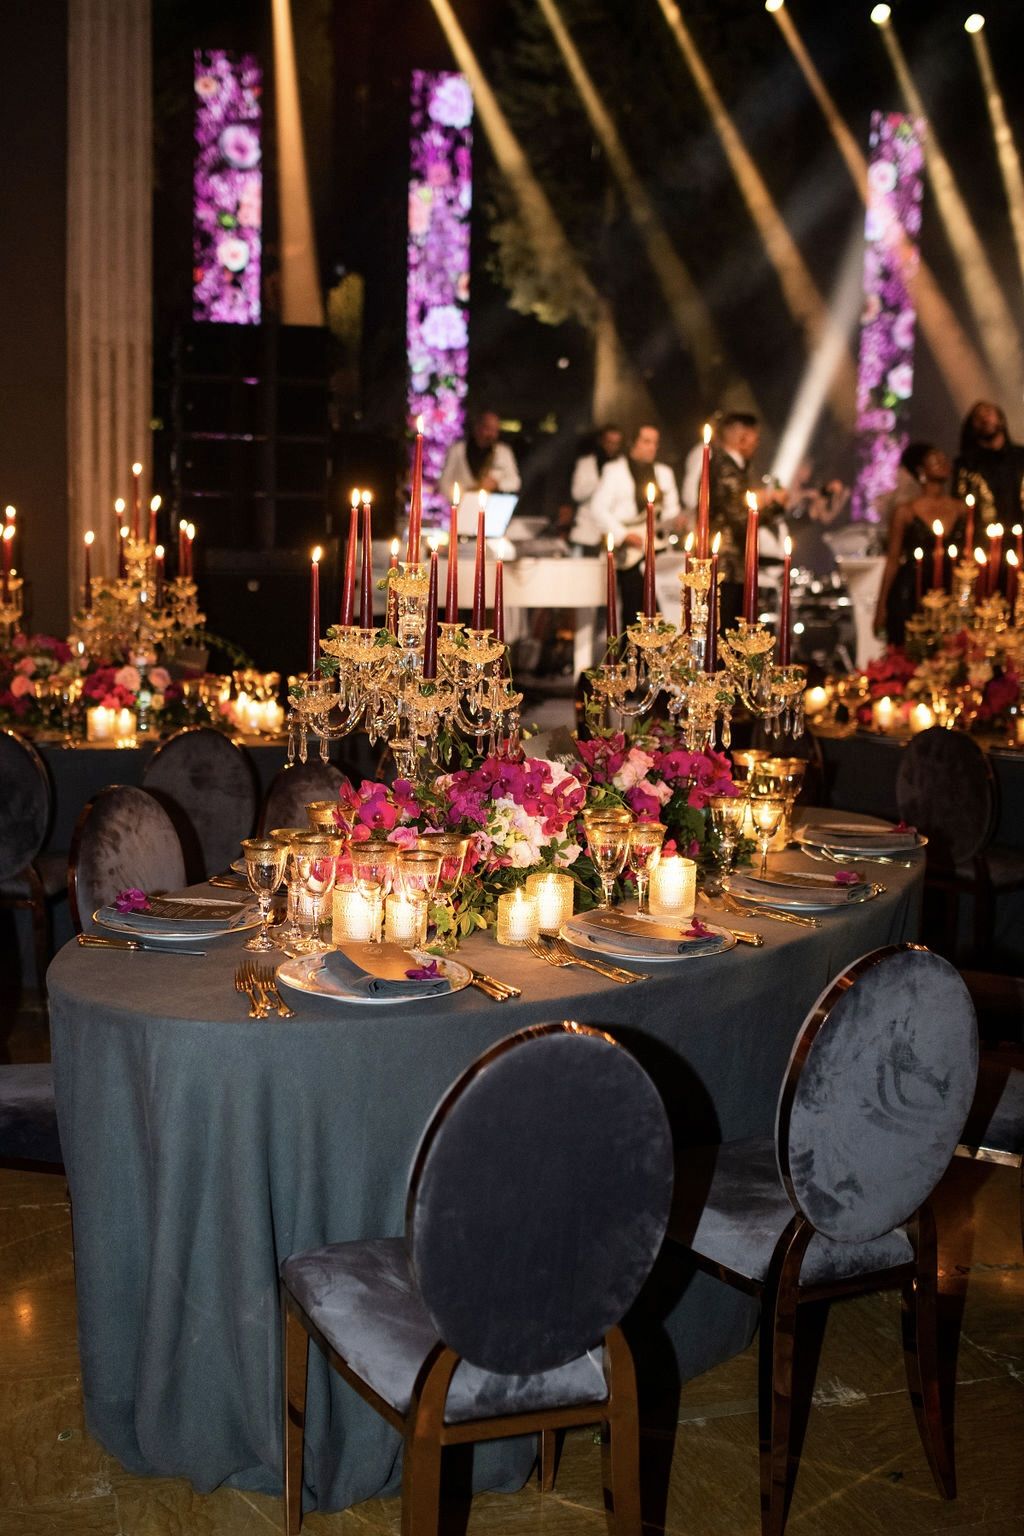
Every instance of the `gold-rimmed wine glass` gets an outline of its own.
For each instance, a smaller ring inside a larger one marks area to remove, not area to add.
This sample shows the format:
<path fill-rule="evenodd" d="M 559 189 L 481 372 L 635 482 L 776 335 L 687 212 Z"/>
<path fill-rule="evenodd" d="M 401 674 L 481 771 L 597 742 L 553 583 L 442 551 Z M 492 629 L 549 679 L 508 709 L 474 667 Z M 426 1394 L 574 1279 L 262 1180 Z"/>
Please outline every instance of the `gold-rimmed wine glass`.
<path fill-rule="evenodd" d="M 323 900 L 333 891 L 337 874 L 337 861 L 342 852 L 343 844 L 342 839 L 315 832 L 301 834 L 294 838 L 290 846 L 301 891 L 310 897 L 311 931 L 309 937 L 300 941 L 295 947 L 298 952 L 309 954 L 325 953 L 333 949 L 333 945 L 322 941 L 319 932 Z"/>
<path fill-rule="evenodd" d="M 392 890 L 396 877 L 398 847 L 389 841 L 371 838 L 358 842 L 352 839 L 347 847 L 354 880 L 369 890 L 379 890 L 383 899 Z"/>
<path fill-rule="evenodd" d="M 588 816 L 584 818 L 588 851 L 600 878 L 603 896 L 602 906 L 611 907 L 615 882 L 624 868 L 629 849 L 632 818 L 628 819 Z"/>
<path fill-rule="evenodd" d="M 662 823 L 651 820 L 641 820 L 633 823 L 629 829 L 629 840 L 627 854 L 628 867 L 635 877 L 637 885 L 637 909 L 640 914 L 648 911 L 647 896 L 650 874 L 658 860 L 668 828 Z"/>
<path fill-rule="evenodd" d="M 396 871 L 398 882 L 407 899 L 432 901 L 437 893 L 442 861 L 440 853 L 418 848 L 398 850 L 396 862 Z"/>
<path fill-rule="evenodd" d="M 749 802 L 754 828 L 761 850 L 760 878 L 764 878 L 767 872 L 767 858 L 769 845 L 773 836 L 781 824 L 785 811 L 785 803 L 781 796 L 766 795 L 754 795 Z"/>
<path fill-rule="evenodd" d="M 456 833 L 428 832 L 419 835 L 417 849 L 440 855 L 441 864 L 437 887 L 438 905 L 444 908 L 449 917 L 449 929 L 436 935 L 436 941 L 443 949 L 454 949 L 457 944 L 454 921 L 454 897 L 463 877 L 470 844 L 470 838 Z"/>
<path fill-rule="evenodd" d="M 723 872 L 727 872 L 731 867 L 735 852 L 741 837 L 748 806 L 746 798 L 740 795 L 734 796 L 711 796 L 708 803 L 712 826 L 718 839 L 719 849 L 719 862 Z"/>
<path fill-rule="evenodd" d="M 761 770 L 771 774 L 772 780 L 785 803 L 785 809 L 782 826 L 783 842 L 788 845 L 792 837 L 792 822 L 793 810 L 803 784 L 807 769 L 806 759 L 793 757 L 768 758 L 761 766 Z"/>
<path fill-rule="evenodd" d="M 258 933 L 245 944 L 247 950 L 264 953 L 278 948 L 269 937 L 267 923 L 273 895 L 279 887 L 284 876 L 288 850 L 272 838 L 246 838 L 241 844 L 245 861 L 247 881 L 259 904 L 260 926 Z"/>
<path fill-rule="evenodd" d="M 283 940 L 288 944 L 293 946 L 302 941 L 302 932 L 299 916 L 299 901 L 301 889 L 291 851 L 292 841 L 297 837 L 305 834 L 306 828 L 278 828 L 270 830 L 269 837 L 286 848 L 285 882 L 287 891 L 287 922 L 282 935 Z"/>

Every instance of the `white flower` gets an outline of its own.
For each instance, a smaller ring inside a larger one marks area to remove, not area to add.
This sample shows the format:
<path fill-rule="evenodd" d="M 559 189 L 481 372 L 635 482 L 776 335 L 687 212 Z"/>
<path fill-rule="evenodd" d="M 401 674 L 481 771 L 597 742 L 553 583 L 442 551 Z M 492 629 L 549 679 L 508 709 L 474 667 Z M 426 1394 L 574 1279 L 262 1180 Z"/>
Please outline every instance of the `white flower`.
<path fill-rule="evenodd" d="M 221 265 L 231 272 L 240 272 L 247 266 L 249 259 L 249 248 L 247 242 L 237 237 L 231 236 L 223 239 L 217 244 L 217 258 Z"/>
<path fill-rule="evenodd" d="M 868 173 L 869 184 L 874 192 L 883 195 L 890 193 L 895 187 L 898 179 L 896 166 L 888 160 L 876 160 L 870 167 Z"/>
<path fill-rule="evenodd" d="M 455 128 L 463 128 L 471 122 L 473 115 L 473 98 L 471 89 L 463 76 L 454 73 L 447 76 L 433 91 L 428 108 L 428 115 L 434 121 L 444 126 Z"/>

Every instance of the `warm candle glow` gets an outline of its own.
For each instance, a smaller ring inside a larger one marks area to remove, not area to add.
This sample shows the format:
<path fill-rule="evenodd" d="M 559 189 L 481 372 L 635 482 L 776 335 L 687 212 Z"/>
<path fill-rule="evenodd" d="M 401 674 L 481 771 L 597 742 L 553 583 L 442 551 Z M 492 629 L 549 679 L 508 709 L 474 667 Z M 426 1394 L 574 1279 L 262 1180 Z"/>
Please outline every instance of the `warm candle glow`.
<path fill-rule="evenodd" d="M 957 560 L 958 552 L 958 547 L 954 544 L 949 544 L 947 552 L 948 556 L 951 561 Z"/>
<path fill-rule="evenodd" d="M 456 480 L 453 484 L 451 502 L 452 506 L 459 507 L 461 500 L 461 487 Z"/>
<path fill-rule="evenodd" d="M 350 504 L 353 509 L 359 507 L 361 496 L 360 488 L 353 488 L 350 494 Z"/>
<path fill-rule="evenodd" d="M 748 511 L 754 511 L 758 510 L 758 506 L 756 493 L 748 490 L 745 496 L 745 501 Z"/>
<path fill-rule="evenodd" d="M 95 537 L 94 532 L 90 530 L 85 533 L 84 540 L 86 547 L 91 547 L 94 542 Z"/>
<path fill-rule="evenodd" d="M 987 564 L 987 557 L 983 549 L 979 547 L 976 547 L 974 553 L 975 560 L 979 565 L 983 565 Z"/>
<path fill-rule="evenodd" d="M 968 493 L 965 498 L 965 505 L 972 510 L 976 504 L 975 496 L 971 493 Z"/>
<path fill-rule="evenodd" d="M 784 552 L 787 557 L 792 556 L 792 539 L 787 535 L 784 540 Z"/>
<path fill-rule="evenodd" d="M 432 554 L 436 552 L 439 546 L 439 542 L 437 537 L 433 535 L 428 537 L 428 548 Z"/>
<path fill-rule="evenodd" d="M 695 540 L 695 535 L 692 529 L 687 535 L 684 544 L 684 550 L 686 555 L 690 555 L 693 551 Z M 720 536 L 716 534 L 716 540 Z"/>
<path fill-rule="evenodd" d="M 646 498 L 649 503 L 654 502 L 657 488 L 656 485 L 653 481 L 648 483 L 646 490 Z"/>
<path fill-rule="evenodd" d="M 915 561 L 923 561 L 924 555 L 923 547 L 917 546 L 914 550 L 914 557 Z"/>
<path fill-rule="evenodd" d="M 417 434 L 422 436 L 424 429 L 424 416 L 420 413 L 416 419 L 416 430 Z"/>
<path fill-rule="evenodd" d="M 481 511 L 486 511 L 487 503 L 487 494 L 486 490 L 482 489 L 478 492 L 479 498 L 479 507 Z"/>
<path fill-rule="evenodd" d="M 8 504 L 5 508 L 5 521 L 12 524 L 16 518 L 16 509 L 13 504 Z"/>
<path fill-rule="evenodd" d="M 131 469 L 133 476 L 141 476 L 143 467 L 141 463 L 137 462 L 133 462 Z"/>
<path fill-rule="evenodd" d="M 186 526 L 185 533 L 186 531 L 186 536 L 191 543 L 194 539 L 196 534 L 196 529 L 194 524 L 190 522 Z"/>
<path fill-rule="evenodd" d="M 393 561 L 397 558 L 399 552 L 400 544 L 399 539 L 396 537 L 390 541 L 390 553 Z"/>
<path fill-rule="evenodd" d="M 162 505 L 162 497 L 158 494 L 156 494 L 151 498 L 149 506 L 151 512 L 158 512 Z"/>
<path fill-rule="evenodd" d="M 314 547 L 311 558 L 313 564 L 319 564 L 322 556 L 322 550 L 320 545 Z M 192 536 L 191 531 L 189 536 Z"/>
<path fill-rule="evenodd" d="M 184 533 L 188 529 L 188 524 L 187 519 L 183 518 L 179 520 L 179 530 Z"/>
<path fill-rule="evenodd" d="M 1006 558 L 1007 564 L 1015 568 L 1018 566 L 1019 562 L 1015 550 L 1011 549 L 1007 551 Z"/>
<path fill-rule="evenodd" d="M 717 558 L 720 549 L 721 539 L 721 532 L 717 530 L 712 541 L 712 556 Z M 692 540 L 692 533 L 690 537 Z"/>
<path fill-rule="evenodd" d="M 614 541 L 611 532 L 606 533 L 606 549 L 610 554 L 614 549 Z"/>
<path fill-rule="evenodd" d="M 361 501 L 363 506 L 366 507 L 372 505 L 372 491 L 365 489 L 361 493 Z"/>
<path fill-rule="evenodd" d="M 122 525 L 119 530 L 119 535 L 122 540 L 127 539 L 129 535 L 129 527 L 126 525 Z"/>
<path fill-rule="evenodd" d="M 944 530 L 941 521 L 936 519 L 932 524 L 932 530 L 933 534 L 937 539 L 941 538 Z"/>
<path fill-rule="evenodd" d="M 999 523 L 991 523 L 986 528 L 986 536 L 991 539 L 996 538 L 1001 538 L 1003 533 L 1003 526 Z"/>
<path fill-rule="evenodd" d="M 705 423 L 703 430 L 703 441 L 705 445 L 710 444 L 712 435 L 712 428 L 710 423 Z"/>
<path fill-rule="evenodd" d="M 165 557 L 165 549 L 163 545 L 158 544 L 155 548 L 155 558 L 162 561 Z M 87 538 L 91 538 L 91 535 L 87 535 Z"/>
<path fill-rule="evenodd" d="M 1012 526 L 1011 531 L 1012 535 L 1016 538 L 1020 538 L 1024 531 L 1024 527 L 1019 523 L 1017 523 Z"/>
<path fill-rule="evenodd" d="M 119 516 L 125 511 L 126 505 L 125 499 L 122 497 L 118 497 L 114 503 L 114 507 L 115 513 Z"/>

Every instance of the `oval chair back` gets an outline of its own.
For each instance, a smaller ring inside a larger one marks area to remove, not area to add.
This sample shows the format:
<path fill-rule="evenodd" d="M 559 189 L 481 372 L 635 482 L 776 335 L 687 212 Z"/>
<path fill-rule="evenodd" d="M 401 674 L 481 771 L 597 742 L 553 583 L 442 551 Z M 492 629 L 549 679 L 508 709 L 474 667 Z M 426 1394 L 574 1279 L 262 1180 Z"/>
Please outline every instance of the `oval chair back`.
<path fill-rule="evenodd" d="M 0 885 L 17 877 L 33 862 L 45 843 L 52 815 L 53 793 L 46 767 L 38 752 L 26 739 L 9 729 L 1 729 L 0 734 L 0 879 Z"/>
<path fill-rule="evenodd" d="M 182 845 L 189 881 L 199 881 L 228 867 L 239 855 L 240 841 L 253 833 L 258 799 L 256 774 L 246 750 L 210 726 L 188 726 L 177 732 L 155 752 L 143 772 L 143 786 L 157 797 L 174 823 Z"/>
<path fill-rule="evenodd" d="M 331 763 L 309 761 L 304 764 L 297 762 L 287 765 L 277 772 L 268 790 L 261 818 L 261 826 L 264 832 L 283 827 L 306 827 L 308 823 L 306 805 L 319 800 L 336 800 L 344 777 L 341 771 Z"/>
<path fill-rule="evenodd" d="M 608 1036 L 592 1028 L 564 1022 L 524 1030 L 487 1051 L 448 1092 L 431 1119 L 414 1160 L 407 1205 L 407 1242 L 420 1294 L 442 1341 L 476 1367 L 507 1374 L 540 1372 L 565 1364 L 595 1346 L 629 1309 L 651 1269 L 665 1234 L 673 1185 L 672 1138 L 663 1104 L 650 1078 L 630 1054 Z"/>
<path fill-rule="evenodd" d="M 776 1132 L 779 1167 L 790 1198 L 815 1229 L 833 1240 L 852 1243 L 868 1242 L 906 1223 L 931 1193 L 953 1156 L 974 1095 L 978 1056 L 975 1010 L 961 976 L 945 959 L 921 947 L 909 944 L 878 950 L 855 962 L 830 985 L 809 1016 L 794 1047 L 779 1103 Z"/>
<path fill-rule="evenodd" d="M 185 870 L 181 847 L 175 828 L 165 810 L 147 791 L 131 786 L 111 786 L 101 791 L 82 811 L 74 830 L 69 858 L 68 883 L 72 920 L 76 932 L 94 932 L 93 911 L 114 901 L 120 889 L 137 888 L 149 893 L 179 889 L 185 884 Z"/>
<path fill-rule="evenodd" d="M 963 732 L 933 727 L 912 738 L 901 754 L 897 778 L 897 800 L 901 817 L 929 837 L 928 862 L 943 869 L 952 869 L 981 853 L 994 836 L 997 812 L 995 784 L 991 766 L 981 747 Z"/>

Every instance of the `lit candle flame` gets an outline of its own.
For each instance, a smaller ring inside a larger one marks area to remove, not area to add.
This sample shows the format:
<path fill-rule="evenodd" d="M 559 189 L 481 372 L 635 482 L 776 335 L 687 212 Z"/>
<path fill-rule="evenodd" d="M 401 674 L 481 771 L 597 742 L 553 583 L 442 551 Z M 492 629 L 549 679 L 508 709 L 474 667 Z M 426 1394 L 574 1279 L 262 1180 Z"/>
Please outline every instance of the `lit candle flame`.
<path fill-rule="evenodd" d="M 322 553 L 321 546 L 318 545 L 313 548 L 311 559 L 314 565 L 318 565 L 321 559 Z"/>
<path fill-rule="evenodd" d="M 196 532 L 195 524 L 191 523 L 187 523 L 186 532 L 186 536 L 190 542 L 194 540 Z"/>
<path fill-rule="evenodd" d="M 357 508 L 359 506 L 361 493 L 359 488 L 353 488 L 350 494 L 350 504 L 353 509 Z"/>
<path fill-rule="evenodd" d="M 390 552 L 392 557 L 397 557 L 399 551 L 400 545 L 399 539 L 396 537 L 391 540 L 390 547 Z"/>
<path fill-rule="evenodd" d="M 87 547 L 91 547 L 94 541 L 94 532 L 90 530 L 85 533 L 84 538 L 84 542 Z"/>
<path fill-rule="evenodd" d="M 424 429 L 424 416 L 420 413 L 416 419 L 416 429 L 417 435 L 422 436 Z"/>
<path fill-rule="evenodd" d="M 614 551 L 614 543 L 613 536 L 609 531 L 606 535 L 606 549 L 609 554 Z"/>
<path fill-rule="evenodd" d="M 703 441 L 705 445 L 709 445 L 712 437 L 712 428 L 710 423 L 705 423 L 703 430 Z"/>
<path fill-rule="evenodd" d="M 363 507 L 372 506 L 372 491 L 365 489 L 361 493 L 361 499 Z"/>
<path fill-rule="evenodd" d="M 3 531 L 3 538 L 5 541 L 9 541 L 13 539 L 15 535 L 15 530 L 13 524 L 8 524 Z"/>
<path fill-rule="evenodd" d="M 454 481 L 452 489 L 452 504 L 456 507 L 460 506 L 461 496 L 461 488 L 458 481 Z"/>
<path fill-rule="evenodd" d="M 14 523 L 16 516 L 16 509 L 13 504 L 8 504 L 5 508 L 5 520 L 9 523 Z"/>
<path fill-rule="evenodd" d="M 118 497 L 114 503 L 114 511 L 119 515 L 125 511 L 126 503 L 124 497 Z"/>
<path fill-rule="evenodd" d="M 686 553 L 688 554 L 692 553 L 695 543 L 695 535 L 692 529 L 688 533 L 684 542 L 684 548 Z"/>
<path fill-rule="evenodd" d="M 653 481 L 648 483 L 646 490 L 646 498 L 648 503 L 652 503 L 655 499 L 657 489 L 656 485 Z"/>
<path fill-rule="evenodd" d="M 179 521 L 179 530 L 183 532 L 187 530 L 188 524 L 187 519 L 181 518 Z"/>
<path fill-rule="evenodd" d="M 747 491 L 745 498 L 747 509 L 752 512 L 757 512 L 758 508 L 757 497 L 755 491 Z"/>
<path fill-rule="evenodd" d="M 1007 564 L 1015 568 L 1018 566 L 1018 558 L 1015 550 L 1011 549 L 1007 551 L 1006 557 Z"/>
<path fill-rule="evenodd" d="M 721 532 L 717 530 L 712 541 L 712 556 L 717 558 L 719 552 L 721 541 Z"/>
<path fill-rule="evenodd" d="M 438 543 L 437 537 L 432 535 L 428 537 L 428 546 L 432 554 L 437 553 Z"/>
<path fill-rule="evenodd" d="M 131 467 L 132 474 L 136 477 L 141 476 L 143 467 L 141 463 L 137 462 L 134 462 Z"/>
<path fill-rule="evenodd" d="M 129 535 L 129 527 L 126 525 L 122 525 L 119 530 L 119 535 L 122 540 L 126 540 Z"/>
<path fill-rule="evenodd" d="M 976 500 L 973 493 L 968 493 L 965 497 L 965 505 L 969 508 L 973 508 L 976 504 Z"/>
<path fill-rule="evenodd" d="M 479 509 L 486 512 L 487 502 L 487 491 L 482 488 L 479 492 Z"/>
<path fill-rule="evenodd" d="M 150 511 L 155 513 L 159 511 L 162 505 L 162 498 L 158 493 L 151 498 L 149 506 L 150 507 Z"/>
<path fill-rule="evenodd" d="M 932 529 L 933 535 L 937 538 L 941 538 L 944 531 L 942 523 L 939 519 L 933 520 Z"/>
<path fill-rule="evenodd" d="M 948 547 L 947 553 L 949 558 L 951 561 L 956 559 L 958 555 L 958 547 L 954 544 L 951 543 Z"/>
<path fill-rule="evenodd" d="M 1012 526 L 1011 531 L 1012 535 L 1017 538 L 1020 538 L 1024 529 L 1020 523 L 1017 523 Z"/>
<path fill-rule="evenodd" d="M 918 546 L 914 550 L 913 554 L 915 561 L 922 561 L 924 557 L 924 551 L 922 547 Z"/>
<path fill-rule="evenodd" d="M 1003 532 L 1002 524 L 997 523 L 990 523 L 986 528 L 986 536 L 991 539 L 1001 537 Z"/>
<path fill-rule="evenodd" d="M 983 565 L 987 565 L 987 557 L 985 552 L 982 548 L 977 547 L 974 552 L 975 559 L 978 564 Z"/>
<path fill-rule="evenodd" d="M 787 557 L 792 556 L 792 541 L 791 537 L 787 535 L 784 539 L 784 552 Z"/>
<path fill-rule="evenodd" d="M 165 549 L 163 545 L 159 544 L 155 548 L 155 556 L 158 561 L 165 559 Z"/>

